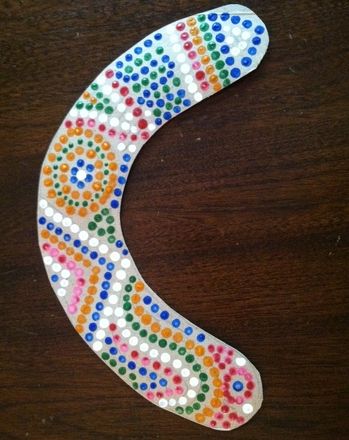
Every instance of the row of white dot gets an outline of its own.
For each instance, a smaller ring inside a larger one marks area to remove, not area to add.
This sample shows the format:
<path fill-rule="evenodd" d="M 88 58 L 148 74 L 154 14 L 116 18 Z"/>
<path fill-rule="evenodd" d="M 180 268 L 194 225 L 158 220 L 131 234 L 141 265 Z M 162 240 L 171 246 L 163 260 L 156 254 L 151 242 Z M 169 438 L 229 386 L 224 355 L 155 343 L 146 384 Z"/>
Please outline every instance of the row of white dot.
<path fill-rule="evenodd" d="M 63 269 L 61 265 L 59 263 L 55 262 L 54 261 L 52 257 L 48 255 L 46 255 L 43 259 L 45 265 L 49 267 L 51 267 L 52 271 L 56 273 L 60 273 L 60 275 L 63 279 L 60 282 L 61 287 L 57 289 L 57 294 L 59 297 L 63 297 L 66 295 L 66 291 L 65 286 L 66 288 L 69 284 L 68 278 L 72 275 L 68 269 Z"/>

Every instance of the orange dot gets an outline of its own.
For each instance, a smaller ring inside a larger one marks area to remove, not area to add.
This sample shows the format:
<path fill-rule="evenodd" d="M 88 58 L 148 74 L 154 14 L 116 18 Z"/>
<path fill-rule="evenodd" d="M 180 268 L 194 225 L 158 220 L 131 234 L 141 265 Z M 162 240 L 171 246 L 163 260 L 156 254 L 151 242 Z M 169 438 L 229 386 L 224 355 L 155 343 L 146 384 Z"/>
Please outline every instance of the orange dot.
<path fill-rule="evenodd" d="M 90 98 L 90 93 L 87 91 L 85 91 L 82 96 L 83 96 L 83 98 L 87 100 L 88 99 Z"/>
<path fill-rule="evenodd" d="M 99 277 L 96 275 L 91 275 L 89 278 L 90 283 L 93 284 L 97 284 L 99 280 Z"/>
<path fill-rule="evenodd" d="M 206 406 L 203 410 L 203 414 L 208 417 L 212 417 L 213 415 L 213 410 L 211 408 L 207 407 Z"/>
<path fill-rule="evenodd" d="M 194 28 L 190 29 L 190 34 L 194 36 L 197 36 L 199 33 L 199 29 L 196 27 L 192 27 Z"/>
<path fill-rule="evenodd" d="M 203 347 L 199 345 L 195 347 L 195 352 L 198 357 L 199 355 L 199 357 L 204 355 L 205 354 L 205 350 L 204 347 Z"/>
<path fill-rule="evenodd" d="M 101 146 L 102 146 L 102 149 L 106 151 L 110 149 L 110 143 L 108 142 L 103 142 Z"/>
<path fill-rule="evenodd" d="M 83 193 L 83 197 L 85 200 L 89 200 L 92 196 L 91 192 L 89 191 L 84 191 Z"/>
<path fill-rule="evenodd" d="M 56 152 L 60 152 L 62 149 L 62 148 L 61 144 L 57 143 L 54 145 L 54 148 Z"/>
<path fill-rule="evenodd" d="M 135 307 L 135 313 L 137 316 L 141 316 L 144 312 L 144 308 L 142 306 L 139 306 Z"/>
<path fill-rule="evenodd" d="M 84 327 L 80 324 L 77 324 L 75 327 L 75 328 L 78 333 L 82 333 L 84 331 Z"/>
<path fill-rule="evenodd" d="M 170 328 L 164 328 L 161 333 L 164 338 L 169 338 L 172 334 L 172 332 Z"/>
<path fill-rule="evenodd" d="M 181 333 L 178 332 L 174 334 L 173 337 L 174 341 L 178 343 L 182 341 L 183 337 Z"/>
<path fill-rule="evenodd" d="M 69 166 L 67 164 L 63 163 L 62 165 L 61 163 L 60 170 L 63 172 L 67 172 L 69 170 Z"/>
<path fill-rule="evenodd" d="M 75 213 L 75 208 L 71 206 L 67 206 L 66 209 L 67 214 L 72 215 Z"/>
<path fill-rule="evenodd" d="M 60 182 L 65 183 L 67 182 L 68 178 L 66 174 L 61 174 L 59 177 Z"/>
<path fill-rule="evenodd" d="M 160 327 L 159 323 L 155 322 L 151 325 L 151 330 L 155 333 L 159 332 L 161 327 Z"/>
<path fill-rule="evenodd" d="M 103 167 L 103 163 L 102 161 L 98 159 L 97 161 L 96 159 L 95 166 L 97 169 L 101 169 Z"/>
<path fill-rule="evenodd" d="M 72 191 L 71 196 L 74 200 L 77 200 L 79 198 L 80 194 L 78 191 Z"/>
<path fill-rule="evenodd" d="M 47 187 L 52 186 L 53 182 L 52 179 L 48 178 L 44 180 L 44 185 Z"/>
<path fill-rule="evenodd" d="M 93 267 L 92 272 L 95 274 L 99 274 L 100 272 L 100 268 L 98 266 L 94 266 L 96 267 Z"/>
<path fill-rule="evenodd" d="M 187 22 L 188 26 L 194 26 L 196 23 L 196 19 L 193 17 L 191 17 L 187 19 Z"/>
<path fill-rule="evenodd" d="M 144 314 L 141 319 L 141 322 L 145 325 L 149 325 L 151 323 L 152 319 L 150 315 L 148 314 Z"/>
<path fill-rule="evenodd" d="M 103 136 L 99 134 L 96 134 L 94 138 L 95 142 L 100 143 L 103 141 Z"/>
<path fill-rule="evenodd" d="M 97 99 L 95 97 L 91 97 L 90 101 L 92 104 L 96 104 L 97 103 Z"/>
<path fill-rule="evenodd" d="M 109 161 L 113 161 L 115 158 L 115 154 L 113 152 L 109 152 L 108 154 L 107 152 L 107 158 Z"/>
<path fill-rule="evenodd" d="M 210 61 L 210 57 L 208 55 L 204 55 L 206 56 L 203 56 L 201 60 L 203 64 L 208 64 Z"/>
<path fill-rule="evenodd" d="M 81 155 L 83 154 L 84 150 L 81 146 L 79 146 L 75 148 L 75 150 L 76 154 Z"/>
<path fill-rule="evenodd" d="M 81 207 L 78 212 L 78 214 L 82 217 L 86 217 L 86 216 L 88 212 L 86 208 L 85 207 Z"/>
<path fill-rule="evenodd" d="M 219 83 L 214 84 L 214 87 L 213 87 L 216 92 L 217 90 L 217 92 L 221 90 L 222 88 L 221 84 Z"/>
<path fill-rule="evenodd" d="M 74 254 L 74 250 L 73 249 L 69 247 L 69 249 L 68 247 L 66 251 L 67 255 L 69 255 L 70 256 Z"/>
<path fill-rule="evenodd" d="M 139 292 L 143 291 L 144 287 L 144 283 L 141 281 L 137 281 L 135 284 L 135 289 L 138 293 Z"/>
<path fill-rule="evenodd" d="M 99 205 L 95 202 L 91 204 L 90 209 L 92 212 L 97 212 L 99 209 Z"/>
<path fill-rule="evenodd" d="M 75 154 L 73 152 L 69 152 L 66 157 L 68 157 L 66 158 L 70 161 L 73 161 L 75 158 Z"/>
<path fill-rule="evenodd" d="M 86 129 L 85 132 L 85 136 L 88 138 L 90 138 L 93 134 L 92 130 L 88 129 Z"/>
<path fill-rule="evenodd" d="M 62 144 L 64 144 L 68 141 L 68 137 L 65 135 L 61 135 L 59 139 Z"/>
<path fill-rule="evenodd" d="M 96 179 L 101 180 L 104 178 L 103 172 L 101 171 L 100 171 L 96 173 Z"/>
<path fill-rule="evenodd" d="M 133 294 L 131 298 L 132 302 L 132 303 L 136 304 L 139 303 L 140 299 L 140 296 L 138 294 L 134 294 L 134 296 Z"/>
<path fill-rule="evenodd" d="M 198 51 L 199 54 L 202 55 L 206 52 L 206 48 L 203 46 L 199 46 Z"/>
<path fill-rule="evenodd" d="M 81 324 L 85 323 L 87 321 L 85 316 L 83 315 L 79 315 L 77 319 L 77 323 L 78 322 Z"/>
<path fill-rule="evenodd" d="M 96 286 L 89 286 L 87 290 L 87 292 L 91 295 L 95 295 L 97 293 L 97 289 Z"/>
<path fill-rule="evenodd" d="M 74 257 L 75 260 L 77 261 L 81 261 L 83 258 L 81 254 L 80 253 L 76 253 Z"/>
<path fill-rule="evenodd" d="M 95 191 L 100 191 L 102 186 L 99 182 L 94 182 L 92 186 Z"/>
<path fill-rule="evenodd" d="M 92 311 L 91 310 L 90 306 L 87 305 L 83 305 L 81 308 L 81 312 L 85 314 L 88 314 Z"/>
<path fill-rule="evenodd" d="M 214 386 L 218 388 L 222 385 L 222 381 L 220 379 L 216 378 L 215 378 L 212 383 L 213 383 Z"/>
<path fill-rule="evenodd" d="M 212 366 L 213 364 L 213 359 L 211 357 L 207 356 L 203 358 L 203 362 L 205 366 Z"/>
<path fill-rule="evenodd" d="M 92 296 L 88 295 L 85 299 L 85 303 L 88 304 L 92 304 L 94 302 L 94 298 Z"/>
<path fill-rule="evenodd" d="M 59 207 L 63 207 L 65 203 L 63 198 L 58 198 L 56 201 L 56 205 Z"/>
<path fill-rule="evenodd" d="M 74 127 L 73 129 L 72 127 L 68 129 L 67 132 L 68 136 L 70 137 L 74 136 Z"/>
<path fill-rule="evenodd" d="M 66 246 L 66 244 L 62 242 L 61 241 L 58 245 L 58 247 L 60 250 L 64 250 Z"/>
<path fill-rule="evenodd" d="M 87 153 L 87 157 L 91 159 L 93 159 L 96 155 L 95 151 L 93 150 L 89 150 Z"/>
<path fill-rule="evenodd" d="M 214 394 L 215 397 L 219 398 L 223 397 L 223 391 L 221 389 L 217 388 L 218 389 L 215 389 L 213 394 Z"/>
<path fill-rule="evenodd" d="M 209 371 L 210 375 L 213 377 L 217 377 L 219 376 L 219 372 L 218 368 L 214 367 L 212 367 Z"/>
<path fill-rule="evenodd" d="M 214 72 L 214 67 L 212 65 L 208 65 L 205 70 L 206 70 L 206 73 L 210 75 Z"/>
<path fill-rule="evenodd" d="M 221 406 L 221 402 L 218 398 L 214 398 L 210 400 L 212 401 L 210 402 L 212 407 L 215 408 L 217 408 Z"/>
<path fill-rule="evenodd" d="M 75 135 L 81 135 L 83 131 L 81 127 L 77 127 L 74 129 Z"/>
<path fill-rule="evenodd" d="M 71 189 L 69 185 L 64 185 L 62 188 L 63 193 L 65 194 L 69 194 L 69 193 Z"/>
<path fill-rule="evenodd" d="M 52 189 L 50 189 L 47 194 L 49 198 L 54 198 L 56 195 L 56 191 Z"/>
<path fill-rule="evenodd" d="M 88 268 L 91 264 L 92 263 L 88 260 L 84 260 L 83 263 L 84 267 L 87 267 Z"/>
<path fill-rule="evenodd" d="M 186 348 L 190 350 L 194 347 L 195 344 L 193 340 L 187 340 L 185 344 Z"/>
<path fill-rule="evenodd" d="M 50 235 L 48 231 L 47 230 L 43 230 L 41 233 L 41 237 L 45 239 L 47 239 L 49 236 Z"/>
<path fill-rule="evenodd" d="M 50 240 L 52 244 L 56 244 L 58 242 L 58 238 L 55 236 L 51 235 Z"/>
<path fill-rule="evenodd" d="M 199 413 L 198 412 L 195 416 L 196 421 L 200 423 L 203 423 L 205 420 L 205 416 L 203 414 Z"/>
<path fill-rule="evenodd" d="M 54 162 L 56 159 L 56 155 L 52 153 L 49 153 L 48 155 L 48 159 L 50 162 Z"/>
<path fill-rule="evenodd" d="M 195 44 L 196 46 L 201 44 L 202 42 L 202 38 L 198 36 L 195 36 L 193 39 L 194 46 Z M 204 53 L 205 51 L 202 52 L 202 51 L 198 53 L 201 54 L 201 52 Z"/>
<path fill-rule="evenodd" d="M 109 169 L 113 171 L 116 171 L 117 169 L 117 164 L 114 162 L 113 162 L 109 164 Z"/>
<path fill-rule="evenodd" d="M 43 173 L 47 175 L 51 174 L 52 170 L 53 169 L 49 166 L 45 166 L 43 169 Z"/>

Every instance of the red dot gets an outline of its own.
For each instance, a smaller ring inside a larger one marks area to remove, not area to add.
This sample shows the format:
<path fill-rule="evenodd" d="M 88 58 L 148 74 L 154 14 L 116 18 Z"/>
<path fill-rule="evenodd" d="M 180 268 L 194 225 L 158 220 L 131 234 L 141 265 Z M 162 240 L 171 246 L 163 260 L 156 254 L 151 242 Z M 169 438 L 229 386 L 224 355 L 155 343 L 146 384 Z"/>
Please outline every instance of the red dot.
<path fill-rule="evenodd" d="M 213 358 L 215 362 L 219 362 L 221 357 L 219 353 L 215 353 L 213 356 Z"/>
<path fill-rule="evenodd" d="M 205 77 L 205 73 L 202 71 L 197 71 L 195 75 L 197 80 L 202 81 Z"/>
<path fill-rule="evenodd" d="M 144 131 L 144 132 L 141 133 L 141 137 L 143 140 L 147 140 L 150 136 L 149 133 Z"/>
<path fill-rule="evenodd" d="M 228 429 L 229 429 L 231 425 L 228 421 L 224 421 L 223 424 L 223 428 Z"/>
<path fill-rule="evenodd" d="M 137 135 L 133 134 L 130 136 L 130 137 L 132 141 L 136 141 L 137 139 Z"/>
<path fill-rule="evenodd" d="M 229 371 L 230 374 L 232 375 L 236 375 L 236 369 L 234 368 L 230 368 Z"/>
<path fill-rule="evenodd" d="M 125 101 L 126 105 L 128 106 L 132 106 L 134 102 L 133 98 L 132 97 L 128 97 Z"/>
<path fill-rule="evenodd" d="M 187 32 L 183 32 L 180 37 L 182 37 L 180 38 L 184 41 L 188 39 L 189 38 L 189 34 Z"/>
<path fill-rule="evenodd" d="M 223 405 L 221 408 L 221 410 L 223 413 L 227 413 L 229 411 L 229 407 L 227 405 Z"/>
<path fill-rule="evenodd" d="M 182 382 L 182 378 L 178 375 L 175 375 L 173 378 L 173 382 L 176 384 L 180 384 Z"/>
<path fill-rule="evenodd" d="M 68 128 L 70 128 L 72 126 L 72 122 L 68 120 L 68 121 L 65 122 L 65 126 Z"/>
<path fill-rule="evenodd" d="M 137 117 L 138 117 L 142 114 L 142 110 L 138 107 L 136 107 L 133 111 L 133 115 Z"/>
<path fill-rule="evenodd" d="M 115 331 L 116 329 L 116 325 L 113 323 L 112 322 L 109 326 L 109 328 L 111 331 Z"/>
<path fill-rule="evenodd" d="M 108 78 L 109 78 L 113 77 L 114 73 L 112 70 L 109 70 L 105 72 L 105 76 Z"/>
<path fill-rule="evenodd" d="M 105 131 L 106 128 L 104 124 L 100 124 L 99 126 L 99 130 L 101 131 Z"/>
<path fill-rule="evenodd" d="M 211 343 L 208 347 L 208 351 L 211 353 L 214 352 L 214 347 Z"/>
<path fill-rule="evenodd" d="M 114 88 L 118 88 L 119 86 L 119 82 L 118 81 L 114 81 L 112 84 L 113 89 Z"/>
<path fill-rule="evenodd" d="M 248 386 L 246 387 L 250 390 L 252 390 L 256 387 L 255 386 L 254 382 L 250 381 L 249 381 L 246 386 Z"/>
<path fill-rule="evenodd" d="M 246 398 L 250 398 L 252 396 L 252 392 L 247 390 L 248 391 L 245 391 L 244 395 Z"/>
<path fill-rule="evenodd" d="M 122 96 L 126 96 L 127 95 L 129 91 L 127 87 L 126 88 L 125 86 L 121 88 L 120 91 L 120 92 Z"/>
<path fill-rule="evenodd" d="M 194 45 L 190 42 L 186 42 L 183 47 L 184 47 L 185 50 L 190 50 L 193 46 Z"/>
<path fill-rule="evenodd" d="M 156 370 L 158 370 L 160 367 L 161 366 L 159 362 L 157 361 L 156 360 L 153 364 L 153 368 Z"/>
<path fill-rule="evenodd" d="M 185 24 L 182 22 L 181 22 L 176 25 L 176 29 L 179 31 L 181 31 L 185 28 Z"/>
<path fill-rule="evenodd" d="M 218 369 L 224 370 L 226 366 L 226 364 L 222 362 L 220 363 L 219 363 L 218 367 L 220 368 Z"/>
<path fill-rule="evenodd" d="M 138 356 L 138 352 L 136 351 L 132 351 L 131 354 L 132 358 L 137 358 Z"/>
<path fill-rule="evenodd" d="M 144 119 L 140 119 L 138 122 L 138 127 L 141 129 L 143 129 L 147 128 L 148 124 L 148 122 Z"/>

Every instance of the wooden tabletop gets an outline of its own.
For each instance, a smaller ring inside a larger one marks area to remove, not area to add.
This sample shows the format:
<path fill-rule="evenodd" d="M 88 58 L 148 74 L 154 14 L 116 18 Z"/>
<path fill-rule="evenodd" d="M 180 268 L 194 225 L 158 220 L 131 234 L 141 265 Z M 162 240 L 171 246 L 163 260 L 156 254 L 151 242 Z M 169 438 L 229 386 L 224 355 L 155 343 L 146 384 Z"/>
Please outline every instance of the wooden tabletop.
<path fill-rule="evenodd" d="M 2 208 L 0 370 L 1 395 L 0 438 L 45 440 L 188 439 L 308 440 L 348 438 L 348 223 L 348 35 L 346 31 L 349 5 L 343 1 L 272 0 L 244 2 L 264 20 L 270 32 L 270 48 L 260 67 L 251 75 L 173 120 L 147 143 L 133 167 L 123 204 L 122 218 L 126 242 L 145 279 L 169 305 L 198 325 L 242 351 L 260 370 L 264 386 L 264 405 L 258 414 L 244 427 L 228 433 L 215 432 L 163 411 L 141 398 L 100 362 L 74 331 L 50 287 L 37 245 L 36 210 L 39 170 L 53 134 L 76 98 L 103 68 L 142 37 L 172 21 L 230 2 L 196 1 L 52 1 L 8 0 L 0 3 L 1 91 L 1 196 Z"/>

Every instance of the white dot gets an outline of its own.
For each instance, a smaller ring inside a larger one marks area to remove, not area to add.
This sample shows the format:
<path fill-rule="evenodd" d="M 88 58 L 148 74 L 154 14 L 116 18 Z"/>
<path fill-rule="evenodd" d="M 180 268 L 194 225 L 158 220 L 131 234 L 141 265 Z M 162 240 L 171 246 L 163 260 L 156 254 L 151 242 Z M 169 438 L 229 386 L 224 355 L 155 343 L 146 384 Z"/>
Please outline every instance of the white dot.
<path fill-rule="evenodd" d="M 93 344 L 93 350 L 97 352 L 101 350 L 103 346 L 102 342 L 98 341 L 95 341 Z"/>
<path fill-rule="evenodd" d="M 140 351 L 145 352 L 147 352 L 149 349 L 149 345 L 147 343 L 144 343 L 140 344 Z"/>
<path fill-rule="evenodd" d="M 200 102 L 203 98 L 202 94 L 199 92 L 197 92 L 196 94 L 195 92 L 194 99 L 196 102 Z"/>
<path fill-rule="evenodd" d="M 158 350 L 154 349 L 151 349 L 149 353 L 150 357 L 155 358 L 157 357 L 159 353 L 158 354 Z"/>
<path fill-rule="evenodd" d="M 234 27 L 232 30 L 232 34 L 236 36 L 239 36 L 241 33 L 241 29 L 238 27 Z"/>
<path fill-rule="evenodd" d="M 178 399 L 178 403 L 181 405 L 185 405 L 187 402 L 187 398 L 183 396 L 182 396 Z"/>
<path fill-rule="evenodd" d="M 47 201 L 45 199 L 41 199 L 39 203 L 40 208 L 45 209 L 48 205 Z"/>
<path fill-rule="evenodd" d="M 194 398 L 196 395 L 197 394 L 194 390 L 190 389 L 189 389 L 187 393 L 187 396 L 190 398 Z"/>
<path fill-rule="evenodd" d="M 183 74 L 186 74 L 190 72 L 190 65 L 187 63 L 185 63 L 181 65 L 180 69 Z"/>
<path fill-rule="evenodd" d="M 170 399 L 169 400 L 169 406 L 173 407 L 174 406 L 176 405 L 176 400 L 172 398 Z"/>
<path fill-rule="evenodd" d="M 63 218 L 62 214 L 61 214 L 57 212 L 57 213 L 54 214 L 53 217 L 54 222 L 59 223 L 61 222 Z"/>
<path fill-rule="evenodd" d="M 99 247 L 99 251 L 103 254 L 106 254 L 107 253 L 109 249 L 107 245 L 105 244 L 101 244 Z"/>
<path fill-rule="evenodd" d="M 125 258 L 121 260 L 121 267 L 123 267 L 125 269 L 129 268 L 131 264 L 130 260 L 126 258 Z"/>
<path fill-rule="evenodd" d="M 253 406 L 251 404 L 247 403 L 242 406 L 242 410 L 245 414 L 249 414 L 253 412 Z"/>
<path fill-rule="evenodd" d="M 126 131 L 129 130 L 130 126 L 131 125 L 127 122 L 122 122 L 121 127 L 122 129 Z"/>
<path fill-rule="evenodd" d="M 63 270 L 62 270 L 61 274 L 62 278 L 65 278 L 66 279 L 70 277 L 70 271 L 66 269 L 65 269 Z"/>
<path fill-rule="evenodd" d="M 125 327 L 126 325 L 126 320 L 123 318 L 119 318 L 117 321 L 117 325 L 121 328 Z"/>
<path fill-rule="evenodd" d="M 173 362 L 173 367 L 179 369 L 177 368 L 181 368 L 182 364 L 182 361 L 179 359 L 175 359 Z"/>
<path fill-rule="evenodd" d="M 103 123 L 107 121 L 108 119 L 107 115 L 105 114 L 100 114 L 98 118 L 99 121 Z"/>
<path fill-rule="evenodd" d="M 120 103 L 119 105 L 118 103 L 117 110 L 122 113 L 126 110 L 126 105 L 122 103 Z"/>
<path fill-rule="evenodd" d="M 109 320 L 105 318 L 101 318 L 103 319 L 100 319 L 99 324 L 102 329 L 107 328 L 109 325 Z"/>
<path fill-rule="evenodd" d="M 107 84 L 103 86 L 102 90 L 105 95 L 109 95 L 112 91 L 112 87 L 108 84 Z"/>
<path fill-rule="evenodd" d="M 105 74 L 103 74 L 103 73 L 99 75 L 96 80 L 97 84 L 102 85 L 105 83 L 106 79 Z"/>
<path fill-rule="evenodd" d="M 123 143 L 119 143 L 117 146 L 117 148 L 119 151 L 123 151 L 126 147 L 127 146 Z"/>
<path fill-rule="evenodd" d="M 113 305 L 117 304 L 118 300 L 118 299 L 117 295 L 109 295 L 108 299 L 109 303 Z"/>
<path fill-rule="evenodd" d="M 223 27 L 223 31 L 226 33 L 230 31 L 230 26 L 226 25 L 224 26 Z"/>
<path fill-rule="evenodd" d="M 154 131 L 156 128 L 156 126 L 152 123 L 151 122 L 148 126 L 149 131 Z"/>
<path fill-rule="evenodd" d="M 136 126 L 132 125 L 130 130 L 132 130 L 130 131 L 134 134 L 138 132 L 138 128 Z"/>
<path fill-rule="evenodd" d="M 45 265 L 51 266 L 50 265 L 52 264 L 53 260 L 51 256 L 45 256 L 43 259 Z"/>
<path fill-rule="evenodd" d="M 129 340 L 129 344 L 132 346 L 136 346 L 138 343 L 138 338 L 136 336 L 132 336 Z"/>
<path fill-rule="evenodd" d="M 56 263 L 52 264 L 52 270 L 57 273 L 61 271 L 62 268 L 60 264 L 59 263 Z"/>
<path fill-rule="evenodd" d="M 114 117 L 110 119 L 110 125 L 113 127 L 115 127 L 119 125 L 119 119 L 115 117 Z"/>
<path fill-rule="evenodd" d="M 93 247 L 97 247 L 99 243 L 99 240 L 98 239 L 93 237 L 93 239 L 92 237 L 89 241 L 90 246 Z"/>
<path fill-rule="evenodd" d="M 190 373 L 189 369 L 185 368 L 184 367 L 181 371 L 181 374 L 183 377 L 187 377 L 191 374 Z"/>
<path fill-rule="evenodd" d="M 89 235 L 88 235 L 87 231 L 83 231 L 85 230 L 81 231 L 80 230 L 79 236 L 80 240 L 84 241 L 87 240 Z"/>
<path fill-rule="evenodd" d="M 199 380 L 195 377 L 191 377 L 189 382 L 191 386 L 195 387 L 196 386 L 199 384 Z"/>
<path fill-rule="evenodd" d="M 52 216 L 54 212 L 52 208 L 51 207 L 47 207 L 45 210 L 45 214 L 47 217 L 51 217 Z"/>
<path fill-rule="evenodd" d="M 240 357 L 239 357 L 235 359 L 236 364 L 239 366 L 244 366 L 246 364 L 246 360 L 244 358 Z"/>
<path fill-rule="evenodd" d="M 177 53 L 181 51 L 181 45 L 177 43 L 173 45 L 172 48 L 175 53 Z"/>
<path fill-rule="evenodd" d="M 113 103 L 120 101 L 120 95 L 117 93 L 113 93 L 110 98 Z"/>
<path fill-rule="evenodd" d="M 118 292 L 120 291 L 122 287 L 121 283 L 117 282 L 115 283 L 114 283 L 112 287 L 113 291 Z"/>
<path fill-rule="evenodd" d="M 57 295 L 61 297 L 64 297 L 66 294 L 66 290 L 63 288 L 59 288 L 57 291 Z"/>
<path fill-rule="evenodd" d="M 108 317 L 112 315 L 113 313 L 113 309 L 110 307 L 108 306 L 103 309 L 103 314 Z"/>
<path fill-rule="evenodd" d="M 161 361 L 165 363 L 168 363 L 170 360 L 170 355 L 167 353 L 162 353 L 161 356 Z"/>
<path fill-rule="evenodd" d="M 67 287 L 69 285 L 69 281 L 67 279 L 63 279 L 60 281 L 60 285 L 63 287 Z"/>
<path fill-rule="evenodd" d="M 76 224 L 72 224 L 70 228 L 71 230 L 71 232 L 76 233 L 78 233 L 80 230 L 79 226 Z"/>
<path fill-rule="evenodd" d="M 105 331 L 100 329 L 96 332 L 96 338 L 99 339 L 99 340 L 104 338 L 105 336 Z"/>
<path fill-rule="evenodd" d="M 97 111 L 95 110 L 91 110 L 89 115 L 91 119 L 96 119 L 97 115 Z"/>
<path fill-rule="evenodd" d="M 168 406 L 168 402 L 167 399 L 161 398 L 163 399 L 160 399 L 158 403 L 161 408 L 166 408 Z"/>
<path fill-rule="evenodd" d="M 63 226 L 68 227 L 70 227 L 72 223 L 72 220 L 70 218 L 66 217 L 65 217 L 62 222 Z"/>
<path fill-rule="evenodd" d="M 128 329 L 124 329 L 122 332 L 122 336 L 125 338 L 129 338 L 131 334 L 130 330 Z"/>
<path fill-rule="evenodd" d="M 185 54 L 183 53 L 181 53 L 177 55 L 177 61 L 181 63 L 185 62 L 186 58 Z"/>
<path fill-rule="evenodd" d="M 69 113 L 71 117 L 76 117 L 78 114 L 78 112 L 76 108 L 75 107 L 71 109 Z"/>
<path fill-rule="evenodd" d="M 124 280 L 126 277 L 126 272 L 123 270 L 118 270 L 117 272 L 116 270 L 116 275 L 117 279 L 122 280 Z"/>
<path fill-rule="evenodd" d="M 131 121 L 133 118 L 133 117 L 132 113 L 128 112 L 125 114 L 125 118 L 127 121 Z"/>
<path fill-rule="evenodd" d="M 191 93 L 195 93 L 198 89 L 197 84 L 194 82 L 193 82 L 189 84 L 188 87 L 188 91 Z"/>
<path fill-rule="evenodd" d="M 123 316 L 124 312 L 122 308 L 121 307 L 117 307 L 114 312 L 114 313 L 116 317 L 120 317 Z"/>
<path fill-rule="evenodd" d="M 233 44 L 235 40 L 234 39 L 233 37 L 229 36 L 226 38 L 226 43 L 229 45 Z"/>
<path fill-rule="evenodd" d="M 186 75 L 184 81 L 185 79 L 185 83 L 187 84 L 191 84 L 189 83 L 193 82 L 193 77 L 190 75 Z"/>
<path fill-rule="evenodd" d="M 242 50 L 246 49 L 247 45 L 248 44 L 244 41 L 241 41 L 238 45 L 239 49 Z"/>
<path fill-rule="evenodd" d="M 237 47 L 233 47 L 230 52 L 232 52 L 230 53 L 234 56 L 238 56 L 240 53 L 240 49 Z"/>
<path fill-rule="evenodd" d="M 112 252 L 110 255 L 111 260 L 115 262 L 119 260 L 120 259 L 120 255 L 119 253 L 115 251 L 116 252 Z"/>
<path fill-rule="evenodd" d="M 245 30 L 242 34 L 242 39 L 245 40 L 249 39 L 251 35 L 250 32 L 246 31 Z"/>
<path fill-rule="evenodd" d="M 128 150 L 132 153 L 134 153 L 136 150 L 136 145 L 132 144 L 130 146 L 129 144 Z"/>
<path fill-rule="evenodd" d="M 144 113 L 145 116 L 147 117 L 151 116 L 152 112 L 149 110 L 145 110 Z"/>

